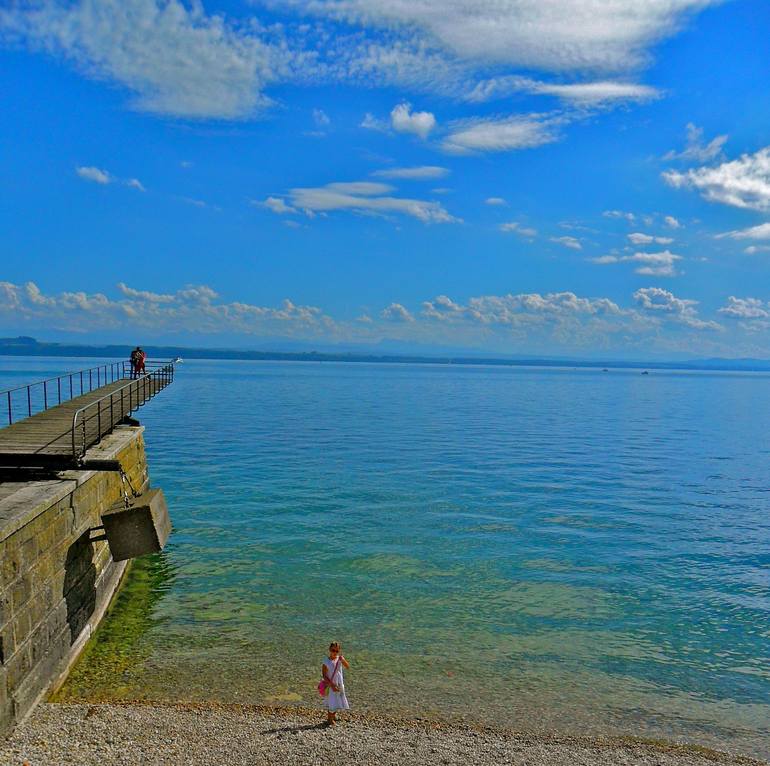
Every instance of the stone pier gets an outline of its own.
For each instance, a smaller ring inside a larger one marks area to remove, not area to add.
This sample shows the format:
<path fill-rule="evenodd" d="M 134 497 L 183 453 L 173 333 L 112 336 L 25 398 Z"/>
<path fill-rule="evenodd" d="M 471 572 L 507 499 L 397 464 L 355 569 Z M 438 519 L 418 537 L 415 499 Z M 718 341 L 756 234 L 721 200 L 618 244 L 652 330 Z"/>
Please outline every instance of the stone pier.
<path fill-rule="evenodd" d="M 126 562 L 114 563 L 106 542 L 90 540 L 99 533 L 90 530 L 101 525 L 100 515 L 121 498 L 121 479 L 117 472 L 73 470 L 59 473 L 4 476 L 0 488 L 0 737 L 8 735 L 39 701 L 63 682 L 66 674 L 105 613 L 126 569 Z M 119 426 L 88 452 L 89 460 L 119 460 L 137 492 L 149 486 L 142 427 Z"/>

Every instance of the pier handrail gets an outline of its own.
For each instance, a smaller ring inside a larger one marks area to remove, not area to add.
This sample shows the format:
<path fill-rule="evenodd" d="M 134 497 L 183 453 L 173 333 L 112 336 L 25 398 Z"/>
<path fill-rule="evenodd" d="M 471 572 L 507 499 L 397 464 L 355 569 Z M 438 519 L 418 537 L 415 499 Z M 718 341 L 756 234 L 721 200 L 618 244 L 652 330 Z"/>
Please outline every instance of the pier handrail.
<path fill-rule="evenodd" d="M 7 421 L 6 425 L 11 425 L 15 422 L 89 392 L 106 384 L 131 377 L 131 363 L 125 359 L 75 371 L 67 372 L 57 376 L 0 391 L 0 403 L 4 404 L 3 416 Z M 149 369 L 168 365 L 168 360 L 145 360 L 145 366 Z M 14 404 L 19 409 L 19 400 L 22 416 L 14 418 Z"/>
<path fill-rule="evenodd" d="M 21 399 L 23 412 L 26 408 L 26 417 L 31 417 L 33 413 L 33 399 L 39 399 L 42 395 L 42 407 L 35 407 L 35 412 L 44 411 L 65 401 L 90 392 L 96 388 L 126 377 L 130 366 L 129 361 L 116 361 L 77 371 L 66 372 L 61 375 L 0 391 L 0 400 L 5 399 L 4 415 L 7 419 L 7 426 L 14 423 L 14 394 L 17 401 Z M 39 388 L 38 392 L 33 394 Z"/>
<path fill-rule="evenodd" d="M 170 362 L 145 362 L 155 368 L 138 378 L 131 379 L 123 386 L 76 410 L 73 415 L 71 431 L 72 457 L 76 460 L 82 458 L 89 446 L 88 439 L 88 427 L 96 418 L 96 428 L 97 442 L 114 427 L 115 423 L 129 415 L 170 384 L 174 378 L 174 361 Z M 109 415 L 106 429 L 101 418 L 104 411 L 105 417 Z M 83 431 L 79 446 L 77 442 L 79 431 Z"/>

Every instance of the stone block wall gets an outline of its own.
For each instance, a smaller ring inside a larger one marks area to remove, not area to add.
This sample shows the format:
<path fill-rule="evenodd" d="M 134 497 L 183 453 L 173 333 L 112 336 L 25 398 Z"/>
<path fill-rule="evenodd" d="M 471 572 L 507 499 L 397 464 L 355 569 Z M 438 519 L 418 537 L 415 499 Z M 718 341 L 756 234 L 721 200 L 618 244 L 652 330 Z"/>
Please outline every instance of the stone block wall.
<path fill-rule="evenodd" d="M 122 498 L 119 473 L 102 471 L 69 471 L 22 481 L 16 476 L 0 485 L 0 737 L 8 734 L 47 693 L 54 690 L 61 682 L 105 612 L 122 578 L 127 563 L 113 563 L 106 541 L 92 542 L 90 529 L 101 525 L 100 514 Z M 89 452 L 88 459 L 119 459 L 137 492 L 148 484 L 148 474 L 141 427 L 120 427 Z"/>

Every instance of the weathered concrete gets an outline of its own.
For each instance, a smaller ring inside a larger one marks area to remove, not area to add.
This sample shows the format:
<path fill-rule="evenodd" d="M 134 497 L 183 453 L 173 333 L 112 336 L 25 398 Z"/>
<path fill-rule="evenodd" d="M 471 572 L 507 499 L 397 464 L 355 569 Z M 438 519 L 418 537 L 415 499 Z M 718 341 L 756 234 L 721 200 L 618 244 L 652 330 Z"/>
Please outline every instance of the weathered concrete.
<path fill-rule="evenodd" d="M 121 498 L 121 480 L 116 472 L 68 471 L 46 478 L 24 481 L 8 481 L 0 484 L 0 736 L 7 735 L 32 709 L 39 700 L 61 682 L 105 612 L 125 570 L 126 562 L 114 563 L 106 542 L 91 542 L 89 530 L 101 524 L 100 515 Z M 148 475 L 141 427 L 119 427 L 88 453 L 88 459 L 119 459 L 136 490 L 147 487 Z"/>

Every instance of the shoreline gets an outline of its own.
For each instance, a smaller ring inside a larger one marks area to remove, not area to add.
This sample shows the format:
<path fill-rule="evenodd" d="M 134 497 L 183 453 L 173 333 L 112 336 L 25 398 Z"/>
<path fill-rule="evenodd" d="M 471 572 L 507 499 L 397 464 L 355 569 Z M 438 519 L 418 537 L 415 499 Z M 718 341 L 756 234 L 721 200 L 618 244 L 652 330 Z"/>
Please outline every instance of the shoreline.
<path fill-rule="evenodd" d="M 478 724 L 461 724 L 423 718 L 407 719 L 372 713 L 346 712 L 334 729 L 323 728 L 324 712 L 319 709 L 209 702 L 171 702 L 123 701 L 112 703 L 43 703 L 23 722 L 6 742 L 0 742 L 0 762 L 7 766 L 75 766 L 101 766 L 105 764 L 241 764 L 371 764 L 375 766 L 394 764 L 476 764 L 483 766 L 504 763 L 538 766 L 702 766 L 713 764 L 767 766 L 767 761 L 700 746 L 632 737 L 589 737 L 524 732 Z"/>

